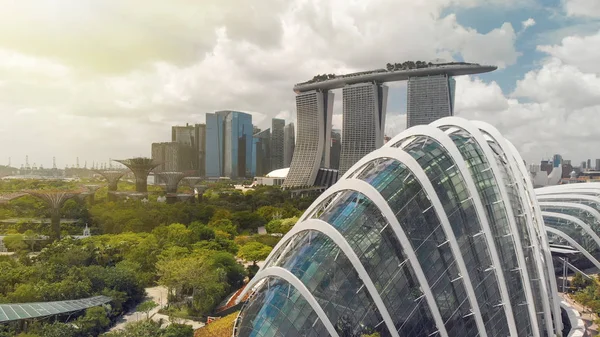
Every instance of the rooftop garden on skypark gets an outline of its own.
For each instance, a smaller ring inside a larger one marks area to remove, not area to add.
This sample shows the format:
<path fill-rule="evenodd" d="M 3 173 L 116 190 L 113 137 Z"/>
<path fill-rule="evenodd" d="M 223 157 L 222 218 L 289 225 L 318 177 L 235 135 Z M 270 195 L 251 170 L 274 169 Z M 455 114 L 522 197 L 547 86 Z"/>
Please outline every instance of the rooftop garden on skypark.
<path fill-rule="evenodd" d="M 297 85 L 302 85 L 321 82 L 338 78 L 345 78 L 352 77 L 374 73 L 378 73 L 410 70 L 444 66 L 457 65 L 476 65 L 472 63 L 460 62 L 452 62 L 436 63 L 421 61 L 406 61 L 402 63 L 387 63 L 385 69 L 378 69 L 341 75 L 331 74 L 320 74 L 316 75 L 310 80 L 296 84 Z"/>

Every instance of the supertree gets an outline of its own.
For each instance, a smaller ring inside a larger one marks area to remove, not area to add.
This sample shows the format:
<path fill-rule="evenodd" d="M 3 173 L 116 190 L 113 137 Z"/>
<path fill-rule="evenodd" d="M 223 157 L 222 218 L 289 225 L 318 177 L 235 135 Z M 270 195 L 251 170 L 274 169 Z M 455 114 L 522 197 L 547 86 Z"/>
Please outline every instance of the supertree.
<path fill-rule="evenodd" d="M 100 185 L 84 185 L 85 188 L 87 188 L 87 191 L 81 194 L 86 194 L 84 195 L 89 196 L 89 201 L 90 205 L 93 205 L 95 202 L 95 194 L 97 190 L 102 186 Z"/>
<path fill-rule="evenodd" d="M 147 193 L 147 181 L 150 171 L 160 164 L 155 162 L 151 158 L 136 157 L 138 158 L 133 158 L 121 160 L 114 160 L 128 167 L 133 173 L 135 177 L 136 183 L 136 192 L 141 193 Z"/>
<path fill-rule="evenodd" d="M 192 201 L 195 202 L 195 188 L 196 190 L 198 183 L 203 179 L 200 177 L 186 177 L 182 180 L 189 186 L 191 190 Z M 199 195 L 199 198 L 201 198 L 201 195 Z"/>
<path fill-rule="evenodd" d="M 118 182 L 123 176 L 126 172 L 125 171 L 105 170 L 94 170 L 99 174 L 108 182 L 108 201 L 115 201 L 117 196 L 113 193 L 117 191 Z"/>
<path fill-rule="evenodd" d="M 9 202 L 14 199 L 19 198 L 22 196 L 26 195 L 28 193 L 22 192 L 14 192 L 10 193 L 2 194 L 0 196 L 0 204 L 4 204 Z"/>
<path fill-rule="evenodd" d="M 160 177 L 165 183 L 166 187 L 165 188 L 165 192 L 168 193 L 177 193 L 177 189 L 179 184 L 181 181 L 186 175 L 185 173 L 181 172 L 161 172 L 155 174 Z"/>
<path fill-rule="evenodd" d="M 180 182 L 186 175 L 184 172 L 161 172 L 155 174 L 160 177 L 165 183 L 165 191 L 167 194 L 167 203 L 174 203 L 177 199 L 177 189 Z"/>
<path fill-rule="evenodd" d="M 82 192 L 80 191 L 67 191 L 45 190 L 30 190 L 25 192 L 44 201 L 50 207 L 51 219 L 51 226 L 55 241 L 60 239 L 60 210 L 64 204 L 67 200 L 76 196 Z"/>

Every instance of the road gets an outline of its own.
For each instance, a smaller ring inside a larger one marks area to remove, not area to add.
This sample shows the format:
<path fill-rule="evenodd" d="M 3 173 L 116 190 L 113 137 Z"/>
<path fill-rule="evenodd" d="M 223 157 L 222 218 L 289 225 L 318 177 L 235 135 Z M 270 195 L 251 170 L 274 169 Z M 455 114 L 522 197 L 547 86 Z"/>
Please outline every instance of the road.
<path fill-rule="evenodd" d="M 167 315 L 159 314 L 158 311 L 167 305 L 167 289 L 158 285 L 157 287 L 145 288 L 147 295 L 144 301 L 151 300 L 159 304 L 156 308 L 152 309 L 149 313 L 150 318 L 155 321 L 163 320 L 163 328 L 171 324 Z M 109 331 L 121 330 L 124 329 L 127 323 L 134 322 L 145 318 L 146 314 L 145 313 L 136 311 L 137 308 L 127 313 L 120 318 L 115 326 L 112 327 Z M 177 323 L 191 325 L 195 330 L 202 327 L 206 324 L 190 320 L 181 319 L 177 319 Z"/>

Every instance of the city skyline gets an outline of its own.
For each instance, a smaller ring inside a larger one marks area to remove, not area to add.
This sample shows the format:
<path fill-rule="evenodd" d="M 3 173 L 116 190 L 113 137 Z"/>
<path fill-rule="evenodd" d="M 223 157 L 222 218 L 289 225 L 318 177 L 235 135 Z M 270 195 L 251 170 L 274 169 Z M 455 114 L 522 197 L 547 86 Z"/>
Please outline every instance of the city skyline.
<path fill-rule="evenodd" d="M 258 4 L 211 3 L 211 13 L 204 13 L 187 1 L 142 6 L 138 0 L 97 2 L 32 0 L 6 5 L 0 19 L 4 28 L 0 34 L 0 116 L 4 119 L 0 126 L 0 164 L 7 164 L 9 156 L 17 168 L 27 154 L 31 161 L 48 168 L 56 156 L 58 168 L 73 164 L 78 156 L 81 163 L 106 162 L 111 158 L 149 156 L 148 142 L 169 140 L 169 126 L 187 123 L 204 123 L 203 113 L 227 109 L 251 112 L 259 127 L 265 128 L 273 116 L 296 122 L 292 85 L 321 73 L 344 73 L 382 67 L 387 62 L 451 60 L 466 60 L 500 67 L 494 74 L 457 78 L 456 116 L 492 123 L 515 144 L 527 162 L 536 162 L 557 152 L 576 163 L 598 156 L 590 151 L 600 146 L 595 125 L 600 124 L 600 94 L 594 88 L 600 86 L 599 48 L 600 11 L 593 0 L 528 1 L 441 0 L 421 6 L 409 1 L 376 0 L 366 9 L 340 1 L 316 4 L 271 0 Z M 386 134 L 393 136 L 405 128 L 406 101 L 396 98 L 389 101 Z M 340 129 L 342 106 L 339 93 L 334 104 L 333 126 Z M 390 97 L 405 97 L 406 85 L 391 86 Z M 41 41 L 62 41 L 57 44 L 46 44 Z"/>

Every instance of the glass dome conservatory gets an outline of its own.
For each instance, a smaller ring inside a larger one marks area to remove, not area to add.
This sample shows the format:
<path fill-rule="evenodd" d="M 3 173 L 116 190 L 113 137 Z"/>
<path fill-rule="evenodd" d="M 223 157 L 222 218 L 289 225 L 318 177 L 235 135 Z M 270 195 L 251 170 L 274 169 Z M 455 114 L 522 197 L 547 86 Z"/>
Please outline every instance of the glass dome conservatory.
<path fill-rule="evenodd" d="M 275 248 L 263 267 L 247 286 L 240 298 L 250 295 L 236 322 L 234 336 L 341 336 L 360 336 L 378 333 L 383 336 L 553 336 L 561 331 L 560 312 L 550 252 L 540 210 L 524 164 L 513 145 L 488 124 L 448 116 L 426 126 L 413 127 L 396 136 L 383 147 L 367 155 L 346 172 L 342 178 L 319 197 Z"/>

